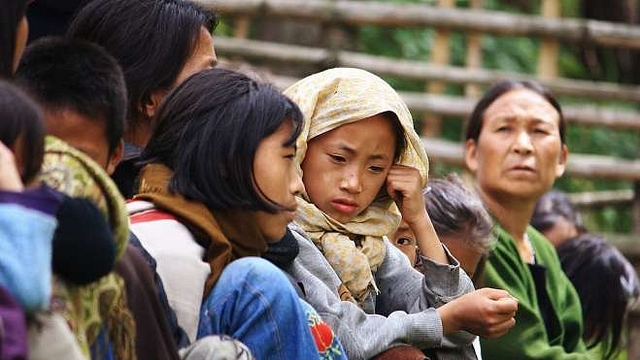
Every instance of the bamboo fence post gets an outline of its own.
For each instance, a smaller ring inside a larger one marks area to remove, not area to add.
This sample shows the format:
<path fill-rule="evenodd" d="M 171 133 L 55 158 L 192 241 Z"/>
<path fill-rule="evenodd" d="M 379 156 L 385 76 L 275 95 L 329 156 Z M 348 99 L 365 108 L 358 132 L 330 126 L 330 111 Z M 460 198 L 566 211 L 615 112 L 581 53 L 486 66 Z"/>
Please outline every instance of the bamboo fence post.
<path fill-rule="evenodd" d="M 234 18 L 234 26 L 233 33 L 234 37 L 244 39 L 248 38 L 250 28 L 250 24 L 251 18 L 247 15 L 239 15 Z"/>
<path fill-rule="evenodd" d="M 559 45 L 558 41 L 551 37 L 543 37 L 541 40 L 540 50 L 537 67 L 538 76 L 542 79 L 555 79 L 558 75 L 558 63 Z M 555 19 L 560 17 L 560 9 L 561 5 L 559 0 L 542 0 L 542 15 L 546 18 L 551 18 Z"/>
<path fill-rule="evenodd" d="M 433 50 L 432 51 L 431 62 L 436 65 L 448 65 L 450 60 L 450 30 L 437 27 Z M 442 121 L 442 117 L 432 114 L 425 114 L 423 117 L 423 122 L 421 132 L 423 136 L 432 137 L 438 137 L 441 133 Z M 428 94 L 439 94 L 443 93 L 446 87 L 446 83 L 442 81 L 430 81 L 427 85 L 426 89 Z M 455 7 L 455 0 L 437 0 L 437 6 L 444 8 L 451 8 Z"/>
<path fill-rule="evenodd" d="M 470 70 L 476 70 L 482 68 L 482 34 L 474 32 L 467 33 L 466 58 L 466 68 Z M 482 90 L 480 86 L 476 84 L 465 84 L 465 95 L 468 97 L 477 98 L 481 96 Z M 483 6 L 483 0 L 471 0 L 470 7 L 473 9 L 481 9 Z"/>

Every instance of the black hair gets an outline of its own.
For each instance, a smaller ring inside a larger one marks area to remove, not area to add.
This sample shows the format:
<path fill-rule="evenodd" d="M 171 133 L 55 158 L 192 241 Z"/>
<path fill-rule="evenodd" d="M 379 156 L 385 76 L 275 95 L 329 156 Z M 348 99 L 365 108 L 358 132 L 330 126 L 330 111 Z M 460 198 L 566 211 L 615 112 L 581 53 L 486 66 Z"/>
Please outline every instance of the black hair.
<path fill-rule="evenodd" d="M 2 11 L 0 11 L 0 78 L 13 78 L 14 64 L 18 26 L 23 17 L 25 16 L 29 0 L 4 0 L 2 3 Z"/>
<path fill-rule="evenodd" d="M 603 359 L 612 359 L 618 352 L 622 345 L 622 336 L 627 313 L 630 305 L 637 301 L 640 294 L 640 283 L 633 267 L 625 257 L 612 245 L 607 242 L 603 237 L 588 233 L 583 233 L 559 245 L 557 249 L 562 267 L 579 294 L 583 309 L 584 327 L 584 338 L 590 348 L 604 343 L 606 351 Z"/>
<path fill-rule="evenodd" d="M 479 197 L 463 184 L 462 180 L 456 174 L 451 174 L 443 179 L 429 179 L 429 190 L 424 195 L 426 210 L 438 236 L 449 236 L 454 235 L 464 241 L 467 246 L 481 254 L 481 258 L 472 280 L 476 285 L 481 280 L 485 262 L 493 244 L 493 239 L 491 235 L 493 224 L 491 218 Z"/>
<path fill-rule="evenodd" d="M 506 80 L 493 85 L 483 96 L 478 102 L 474 108 L 468 120 L 466 130 L 466 140 L 472 139 L 477 142 L 479 138 L 482 128 L 486 109 L 496 100 L 504 94 L 512 90 L 521 89 L 526 89 L 534 92 L 543 97 L 559 114 L 559 130 L 561 141 L 564 145 L 565 141 L 566 123 L 560 105 L 552 93 L 547 89 L 538 83 L 533 81 L 525 80 Z"/>
<path fill-rule="evenodd" d="M 72 40 L 56 37 L 42 38 L 27 47 L 16 73 L 16 82 L 40 103 L 45 112 L 69 109 L 96 122 L 104 122 L 109 148 L 109 154 L 113 153 L 123 137 L 126 124 L 127 99 L 126 88 L 122 71 L 116 60 L 98 45 L 82 40 Z"/>
<path fill-rule="evenodd" d="M 129 111 L 130 127 L 135 128 L 139 120 L 145 117 L 142 108 L 156 90 L 170 90 L 191 54 L 195 51 L 202 26 L 212 33 L 218 22 L 215 14 L 190 1 L 178 0 L 94 0 L 81 9 L 70 25 L 67 37 L 80 38 L 99 44 L 117 59 L 123 69 L 129 96 Z"/>
<path fill-rule="evenodd" d="M 586 230 L 579 213 L 573 206 L 565 193 L 557 190 L 551 190 L 542 195 L 536 205 L 530 222 L 532 226 L 542 233 L 551 229 L 559 218 L 563 218 L 575 226 L 579 234 L 586 231 Z"/>
<path fill-rule="evenodd" d="M 156 117 L 156 127 L 146 148 L 141 157 L 143 163 L 159 162 L 172 169 L 174 174 L 169 186 L 170 190 L 203 203 L 211 210 L 224 210 L 237 209 L 274 212 L 284 208 L 280 205 L 269 200 L 257 187 L 253 172 L 255 153 L 261 141 L 278 130 L 286 121 L 292 121 L 293 131 L 283 146 L 294 146 L 303 124 L 303 117 L 298 107 L 289 99 L 267 84 L 257 82 L 242 74 L 225 69 L 210 69 L 192 76 L 175 89 L 162 103 Z"/>
<path fill-rule="evenodd" d="M 397 163 L 404 152 L 407 146 L 407 141 L 405 131 L 400 122 L 397 116 L 392 112 L 386 112 L 382 114 L 390 121 L 392 126 L 394 134 L 395 139 L 394 158 L 394 163 Z"/>
<path fill-rule="evenodd" d="M 39 172 L 42 162 L 44 154 L 44 142 L 45 132 L 42 114 L 37 104 L 21 91 L 13 85 L 0 79 L 0 141 L 6 146 L 16 152 L 20 152 L 20 158 L 24 161 L 23 168 L 24 172 L 21 175 L 22 182 L 26 184 L 30 183 L 36 176 Z M 22 136 L 22 149 L 15 149 L 16 141 Z"/>

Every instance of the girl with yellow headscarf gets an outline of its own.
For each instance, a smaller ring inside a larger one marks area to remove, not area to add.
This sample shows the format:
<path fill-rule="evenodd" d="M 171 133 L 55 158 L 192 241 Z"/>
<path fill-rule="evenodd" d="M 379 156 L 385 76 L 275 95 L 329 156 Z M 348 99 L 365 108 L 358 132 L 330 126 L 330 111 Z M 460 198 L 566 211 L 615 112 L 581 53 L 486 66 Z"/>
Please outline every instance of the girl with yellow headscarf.
<path fill-rule="evenodd" d="M 469 343 L 475 338 L 466 331 L 492 336 L 500 335 L 510 328 L 516 304 L 506 292 L 489 289 L 462 296 L 473 291 L 473 286 L 456 261 L 440 242 L 426 213 L 422 193 L 427 180 L 428 160 L 420 139 L 414 129 L 412 116 L 400 96 L 383 79 L 363 70 L 337 67 L 308 77 L 289 87 L 284 93 L 297 103 L 305 117 L 305 126 L 297 142 L 298 149 L 297 162 L 300 166 L 305 190 L 298 200 L 298 216 L 293 227 L 301 251 L 289 270 L 290 274 L 300 280 L 311 303 L 340 336 L 350 359 L 368 359 L 398 344 L 409 344 L 421 349 L 447 347 L 448 353 L 439 353 L 438 358 L 475 358 Z M 424 257 L 425 275 L 413 270 L 407 259 L 385 237 L 397 228 L 401 214 L 416 234 Z M 500 311 L 489 311 L 490 305 Z"/>

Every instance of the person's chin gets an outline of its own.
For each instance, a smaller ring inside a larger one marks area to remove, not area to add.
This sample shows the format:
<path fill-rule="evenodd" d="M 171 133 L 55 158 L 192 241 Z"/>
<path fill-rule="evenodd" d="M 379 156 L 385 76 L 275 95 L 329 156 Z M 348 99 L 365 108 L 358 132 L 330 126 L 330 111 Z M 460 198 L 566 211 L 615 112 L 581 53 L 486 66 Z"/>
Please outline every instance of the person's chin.
<path fill-rule="evenodd" d="M 280 241 L 285 235 L 286 234 L 287 224 L 283 222 L 283 226 L 280 229 L 276 230 L 275 229 L 264 234 L 265 238 L 268 243 L 272 243 Z"/>

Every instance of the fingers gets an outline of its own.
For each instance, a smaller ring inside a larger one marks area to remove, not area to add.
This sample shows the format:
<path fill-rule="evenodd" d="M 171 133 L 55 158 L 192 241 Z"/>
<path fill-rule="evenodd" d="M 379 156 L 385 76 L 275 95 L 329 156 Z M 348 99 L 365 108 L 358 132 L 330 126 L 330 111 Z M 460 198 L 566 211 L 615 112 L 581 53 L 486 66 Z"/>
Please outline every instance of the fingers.
<path fill-rule="evenodd" d="M 409 222 L 420 215 L 420 212 L 424 212 L 424 200 L 422 196 L 422 183 L 419 171 L 411 167 L 398 165 L 394 165 L 387 176 L 386 187 L 387 193 L 391 196 L 398 206 L 403 216 L 409 215 Z"/>
<path fill-rule="evenodd" d="M 510 297 L 506 297 L 496 300 L 495 300 L 494 304 L 496 313 L 501 314 L 514 316 L 517 310 L 518 306 L 518 301 L 514 298 Z"/>
<path fill-rule="evenodd" d="M 507 333 L 516 323 L 514 318 L 509 318 L 509 319 L 491 326 L 486 327 L 481 330 L 481 334 L 476 334 L 482 337 L 490 339 L 499 337 Z"/>

